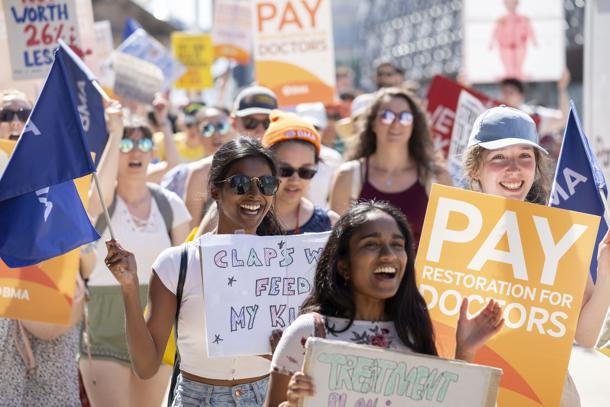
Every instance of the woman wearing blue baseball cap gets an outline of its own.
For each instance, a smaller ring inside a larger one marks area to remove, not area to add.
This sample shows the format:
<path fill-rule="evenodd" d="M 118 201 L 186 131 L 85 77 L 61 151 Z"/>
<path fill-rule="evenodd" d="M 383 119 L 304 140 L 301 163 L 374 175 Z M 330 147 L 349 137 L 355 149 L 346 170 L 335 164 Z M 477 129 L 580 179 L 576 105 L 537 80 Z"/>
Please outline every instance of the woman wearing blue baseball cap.
<path fill-rule="evenodd" d="M 472 189 L 507 198 L 543 204 L 547 204 L 549 192 L 546 162 L 547 151 L 540 146 L 536 125 L 530 116 L 520 110 L 502 105 L 485 111 L 475 121 L 464 158 L 464 173 Z M 574 340 L 581 346 L 592 347 L 596 345 L 610 302 L 610 238 L 607 233 L 599 247 L 597 281 L 594 285 L 589 274 Z M 568 373 L 560 407 L 573 406 L 581 406 L 578 393 Z"/>

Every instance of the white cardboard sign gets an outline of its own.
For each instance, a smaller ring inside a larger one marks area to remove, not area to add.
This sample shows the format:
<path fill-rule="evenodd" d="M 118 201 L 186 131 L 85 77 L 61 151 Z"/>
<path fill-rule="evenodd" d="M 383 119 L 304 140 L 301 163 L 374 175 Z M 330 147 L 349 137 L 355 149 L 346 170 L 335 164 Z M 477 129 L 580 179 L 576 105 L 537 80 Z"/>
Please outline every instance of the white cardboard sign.
<path fill-rule="evenodd" d="M 301 407 L 387 407 L 420 406 L 475 407 L 494 407 L 502 370 L 495 368 L 413 353 L 409 354 L 387 350 L 371 346 L 317 338 L 308 338 L 306 345 L 306 352 L 303 371 L 313 379 L 316 391 L 314 396 L 305 398 Z"/>
<path fill-rule="evenodd" d="M 291 236 L 212 235 L 202 240 L 204 271 L 204 295 L 207 345 L 209 357 L 270 354 L 269 337 L 273 329 L 284 329 L 298 316 L 300 306 L 313 287 L 313 279 L 317 263 L 328 238 L 329 232 Z"/>

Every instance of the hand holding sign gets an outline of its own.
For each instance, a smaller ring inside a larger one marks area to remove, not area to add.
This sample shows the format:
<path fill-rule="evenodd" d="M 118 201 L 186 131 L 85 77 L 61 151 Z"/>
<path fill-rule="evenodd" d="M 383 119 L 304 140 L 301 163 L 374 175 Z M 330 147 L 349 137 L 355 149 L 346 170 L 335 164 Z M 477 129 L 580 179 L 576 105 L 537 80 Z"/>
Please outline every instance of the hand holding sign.
<path fill-rule="evenodd" d="M 286 402 L 282 404 L 282 407 L 296 407 L 303 398 L 307 396 L 313 396 L 315 392 L 315 387 L 312 378 L 302 372 L 297 372 L 292 375 L 288 384 L 287 397 Z"/>

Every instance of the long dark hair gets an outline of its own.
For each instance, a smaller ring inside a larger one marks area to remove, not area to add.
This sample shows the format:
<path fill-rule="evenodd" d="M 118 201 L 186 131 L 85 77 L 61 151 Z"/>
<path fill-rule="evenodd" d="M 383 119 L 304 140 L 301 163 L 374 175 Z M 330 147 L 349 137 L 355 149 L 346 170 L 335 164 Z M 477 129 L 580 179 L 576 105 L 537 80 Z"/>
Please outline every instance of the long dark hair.
<path fill-rule="evenodd" d="M 418 177 L 421 183 L 426 184 L 439 170 L 436 164 L 436 158 L 434 154 L 434 150 L 425 114 L 415 96 L 409 92 L 400 88 L 392 87 L 387 88 L 383 88 L 377 92 L 371 104 L 365 112 L 364 125 L 356 137 L 356 143 L 353 147 L 352 152 L 348 158 L 352 160 L 368 157 L 376 152 L 377 144 L 377 136 L 373 129 L 376 120 L 382 103 L 387 100 L 393 98 L 401 98 L 406 101 L 413 115 L 412 133 L 408 143 L 408 154 L 407 159 L 411 159 L 416 164 L 418 172 Z"/>
<path fill-rule="evenodd" d="M 353 298 L 353 293 L 348 283 L 339 270 L 338 261 L 349 257 L 349 246 L 351 238 L 356 231 L 367 222 L 367 213 L 374 211 L 382 211 L 393 217 L 405 239 L 405 249 L 408 257 L 405 272 L 396 294 L 385 302 L 385 312 L 394 323 L 399 337 L 404 344 L 416 352 L 437 356 L 432 325 L 425 301 L 417 289 L 414 265 L 413 237 L 405 217 L 400 210 L 388 203 L 375 201 L 362 201 L 351 208 L 339 219 L 332 229 L 331 234 L 317 265 L 313 290 L 302 306 L 301 313 L 316 312 L 328 316 L 350 319 L 349 323 L 345 329 L 337 330 L 326 323 L 328 330 L 332 332 L 343 332 L 350 328 L 355 318 L 356 308 Z"/>
<path fill-rule="evenodd" d="M 222 145 L 213 156 L 212 164 L 209 173 L 208 190 L 212 185 L 220 187 L 234 164 L 241 159 L 248 157 L 252 157 L 261 158 L 266 161 L 270 168 L 273 176 L 277 176 L 278 170 L 271 151 L 263 147 L 258 140 L 248 137 L 239 137 Z M 275 235 L 282 234 L 282 229 L 272 206 L 264 217 L 257 229 L 257 235 Z M 218 207 L 218 211 L 223 210 Z"/>

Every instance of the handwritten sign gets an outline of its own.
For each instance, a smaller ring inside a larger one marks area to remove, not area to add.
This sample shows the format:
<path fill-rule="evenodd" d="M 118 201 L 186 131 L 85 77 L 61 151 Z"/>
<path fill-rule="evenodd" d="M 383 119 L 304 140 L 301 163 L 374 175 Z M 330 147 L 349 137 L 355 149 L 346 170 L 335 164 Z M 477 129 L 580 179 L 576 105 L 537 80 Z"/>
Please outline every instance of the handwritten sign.
<path fill-rule="evenodd" d="M 288 106 L 306 102 L 317 102 L 332 103 L 334 99 L 335 78 L 333 33 L 330 0 L 278 0 L 274 1 L 262 0 L 253 0 L 252 6 L 255 66 L 257 82 L 273 90 L 278 97 L 280 106 Z"/>
<path fill-rule="evenodd" d="M 138 29 L 132 34 L 122 43 L 118 46 L 117 51 L 139 58 L 156 66 L 161 70 L 164 78 L 163 89 L 169 89 L 172 85 L 185 71 L 184 66 L 172 56 L 170 52 L 158 41 L 151 36 L 143 29 Z"/>
<path fill-rule="evenodd" d="M 53 61 L 53 51 L 57 46 L 57 42 L 60 38 L 70 45 L 81 58 L 92 53 L 90 49 L 81 49 L 81 42 L 77 16 L 76 0 L 56 0 L 41 2 L 35 2 L 19 0 L 3 0 L 4 13 L 10 46 L 10 57 L 13 80 L 20 80 L 44 78 L 48 72 Z"/>
<path fill-rule="evenodd" d="M 319 407 L 412 406 L 494 407 L 499 381 L 502 373 L 500 369 L 418 354 L 410 354 L 390 351 L 377 347 L 316 338 L 308 338 L 306 345 L 304 372 L 313 378 L 316 391 L 314 397 L 305 397 L 302 407 Z"/>
<path fill-rule="evenodd" d="M 469 313 L 477 313 L 492 297 L 502 304 L 505 324 L 500 333 L 490 339 L 477 355 L 477 363 L 498 367 L 504 370 L 497 404 L 508 406 L 559 406 L 592 253 L 600 217 L 434 184 L 432 188 L 421 238 L 416 263 L 417 284 L 427 303 L 434 325 L 439 353 L 446 357 L 453 356 L 455 348 L 455 331 L 462 297 L 468 297 L 470 302 Z"/>
<path fill-rule="evenodd" d="M 0 317 L 23 320 L 31 320 L 48 323 L 61 324 L 68 324 L 71 313 L 72 301 L 78 269 L 80 249 L 76 249 L 68 253 L 43 262 L 33 266 L 18 268 L 10 268 L 0 259 Z M 13 151 L 16 141 L 0 140 L 0 174 L 4 171 L 5 159 Z M 86 205 L 91 176 L 87 176 L 74 180 L 81 199 Z"/>
<path fill-rule="evenodd" d="M 251 9 L 249 0 L 216 0 L 214 3 L 214 13 L 212 29 L 212 39 L 214 46 L 215 56 L 232 59 L 241 64 L 247 64 L 250 59 L 252 44 L 252 32 Z"/>
<path fill-rule="evenodd" d="M 328 237 L 328 232 L 293 236 L 220 235 L 207 237 L 203 241 L 205 315 L 206 319 L 208 352 L 210 357 L 219 356 L 256 355 L 270 353 L 269 337 L 273 329 L 284 329 L 298 316 L 300 306 L 311 290 L 316 265 Z"/>
<path fill-rule="evenodd" d="M 198 90 L 213 87 L 213 81 L 210 68 L 213 62 L 214 54 L 210 34 L 191 34 L 179 32 L 173 32 L 171 38 L 173 56 L 185 66 L 186 71 L 175 83 L 175 88 L 182 89 Z"/>
<path fill-rule="evenodd" d="M 126 98 L 145 103 L 152 103 L 155 94 L 163 89 L 163 74 L 159 68 L 150 63 L 135 57 L 119 52 L 113 53 L 114 87 L 114 94 Z"/>

